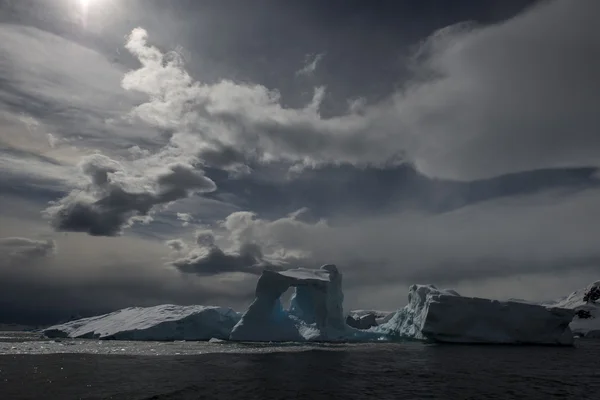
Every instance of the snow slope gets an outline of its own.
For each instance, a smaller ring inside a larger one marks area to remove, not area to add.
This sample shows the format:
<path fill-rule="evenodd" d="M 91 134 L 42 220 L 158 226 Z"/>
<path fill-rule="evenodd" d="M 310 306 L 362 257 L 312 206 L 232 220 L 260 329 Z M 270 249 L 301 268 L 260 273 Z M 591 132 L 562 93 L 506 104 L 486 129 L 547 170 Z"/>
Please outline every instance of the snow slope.
<path fill-rule="evenodd" d="M 584 288 L 578 290 L 572 293 L 568 296 L 553 302 L 549 302 L 545 305 L 572 309 L 576 312 L 583 311 L 589 313 L 589 316 L 583 317 L 576 315 L 570 324 L 570 328 L 575 335 L 587 337 L 600 337 L 600 300 L 598 303 L 590 302 L 586 303 L 583 296 L 594 287 L 600 287 L 600 281 L 596 281 Z M 581 313 L 582 316 L 586 313 Z"/>
<path fill-rule="evenodd" d="M 111 313 L 94 317 L 81 319 L 50 327 L 43 331 L 46 336 L 53 337 L 86 338 L 128 340 L 208 340 L 212 338 L 227 339 L 233 327 L 240 319 L 239 314 L 228 308 L 212 306 L 191 306 L 162 305 L 153 307 L 142 308 L 138 307 L 124 309 Z"/>
<path fill-rule="evenodd" d="M 574 310 L 516 302 L 504 302 L 478 298 L 464 297 L 451 290 L 440 290 L 432 285 L 412 285 L 409 291 L 409 304 L 400 310 L 387 322 L 369 330 L 383 334 L 390 338 L 407 338 L 445 342 L 468 343 L 537 344 L 573 345 L 573 335 L 568 326 L 574 315 Z"/>

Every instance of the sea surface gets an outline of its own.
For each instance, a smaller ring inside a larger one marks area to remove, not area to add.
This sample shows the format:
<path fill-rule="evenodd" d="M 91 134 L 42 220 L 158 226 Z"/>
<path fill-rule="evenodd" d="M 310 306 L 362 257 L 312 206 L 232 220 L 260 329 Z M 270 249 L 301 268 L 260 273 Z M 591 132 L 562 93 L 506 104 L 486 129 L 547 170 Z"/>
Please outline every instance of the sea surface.
<path fill-rule="evenodd" d="M 413 342 L 390 344 L 317 345 L 294 344 L 270 345 L 194 342 L 132 342 L 81 340 L 47 340 L 34 333 L 0 332 L 0 399 L 246 399 L 479 399 L 600 399 L 600 341 L 580 340 L 571 348 L 532 346 L 438 345 Z"/>

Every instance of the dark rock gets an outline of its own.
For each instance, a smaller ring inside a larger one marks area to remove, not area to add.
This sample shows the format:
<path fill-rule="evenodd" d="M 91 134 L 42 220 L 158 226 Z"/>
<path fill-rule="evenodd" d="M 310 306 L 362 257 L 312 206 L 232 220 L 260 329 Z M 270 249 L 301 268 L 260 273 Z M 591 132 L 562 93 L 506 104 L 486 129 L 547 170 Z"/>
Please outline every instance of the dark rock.
<path fill-rule="evenodd" d="M 359 319 L 359 324 L 364 327 L 362 328 L 360 329 L 367 329 L 374 326 L 377 326 L 376 316 L 373 314 L 368 314 L 366 315 L 365 315 Z"/>
<path fill-rule="evenodd" d="M 586 303 L 590 302 L 595 303 L 599 298 L 600 300 L 600 287 L 598 286 L 594 286 L 586 293 L 584 295 L 583 299 Z"/>
<path fill-rule="evenodd" d="M 581 319 L 587 319 L 592 318 L 592 316 L 590 312 L 586 310 L 581 309 L 576 312 L 576 316 Z"/>

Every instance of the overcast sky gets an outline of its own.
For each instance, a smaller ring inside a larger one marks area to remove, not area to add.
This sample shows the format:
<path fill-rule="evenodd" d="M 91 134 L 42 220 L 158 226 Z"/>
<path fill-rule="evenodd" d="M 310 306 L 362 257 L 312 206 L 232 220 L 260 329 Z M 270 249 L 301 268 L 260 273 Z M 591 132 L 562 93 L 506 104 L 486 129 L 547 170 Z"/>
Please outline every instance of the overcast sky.
<path fill-rule="evenodd" d="M 169 303 L 231 306 L 240 311 L 251 301 L 257 276 L 263 268 L 315 267 L 335 262 L 344 275 L 345 308 L 397 309 L 405 304 L 409 284 L 428 283 L 456 289 L 460 294 L 496 298 L 553 299 L 600 279 L 600 111 L 600 37 L 597 30 L 598 0 L 513 1 L 477 0 L 306 1 L 0 0 L 0 322 L 42 324 L 129 307 Z"/>

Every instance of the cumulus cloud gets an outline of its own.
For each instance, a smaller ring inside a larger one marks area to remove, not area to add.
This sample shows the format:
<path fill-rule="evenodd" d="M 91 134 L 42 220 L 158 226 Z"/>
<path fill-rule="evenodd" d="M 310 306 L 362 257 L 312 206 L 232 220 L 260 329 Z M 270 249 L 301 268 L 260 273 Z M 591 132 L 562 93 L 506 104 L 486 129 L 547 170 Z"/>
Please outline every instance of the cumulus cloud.
<path fill-rule="evenodd" d="M 218 237 L 212 229 L 203 229 L 195 232 L 195 244 L 188 254 L 169 263 L 184 273 L 191 273 L 199 275 L 213 275 L 231 272 L 241 272 L 253 274 L 259 273 L 266 268 L 275 269 L 297 266 L 306 259 L 307 253 L 290 248 L 285 249 L 276 242 L 258 234 L 264 224 L 271 226 L 282 222 L 278 221 L 271 222 L 258 219 L 254 213 L 246 212 L 236 212 L 229 215 L 218 227 Z M 284 219 L 290 223 L 295 223 L 296 213 Z"/>
<path fill-rule="evenodd" d="M 276 268 L 281 266 L 265 260 L 260 248 L 258 245 L 249 243 L 242 246 L 236 251 L 225 251 L 215 245 L 211 246 L 200 246 L 192 250 L 186 257 L 175 260 L 170 264 L 184 273 L 191 273 L 199 275 L 212 275 L 230 272 L 260 273 L 265 268 Z"/>
<path fill-rule="evenodd" d="M 259 85 L 237 83 L 226 80 L 211 84 L 195 81 L 186 71 L 180 58 L 148 44 L 146 31 L 137 28 L 129 37 L 127 47 L 141 62 L 142 68 L 128 73 L 123 80 L 123 88 L 148 94 L 150 100 L 134 108 L 132 115 L 157 126 L 194 133 L 202 138 L 250 151 L 264 162 L 281 160 L 302 165 L 318 165 L 324 163 L 383 166 L 405 162 L 413 163 L 419 171 L 433 177 L 469 180 L 540 168 L 587 166 L 598 166 L 600 143 L 595 134 L 600 125 L 594 106 L 600 99 L 600 41 L 594 17 L 600 10 L 600 4 L 593 0 L 574 1 L 559 0 L 544 3 L 503 23 L 481 27 L 465 24 L 446 28 L 432 35 L 423 45 L 414 58 L 414 74 L 399 91 L 379 103 L 350 108 L 349 113 L 326 118 L 320 117 L 319 108 L 324 92 L 324 88 L 316 88 L 313 100 L 303 108 L 287 108 L 282 105 L 279 92 Z"/>
<path fill-rule="evenodd" d="M 312 56 L 310 55 L 306 57 L 306 64 L 301 69 L 296 72 L 297 75 L 303 75 L 308 76 L 314 74 L 315 71 L 318 65 L 321 61 L 325 55 L 324 53 L 319 53 L 319 54 Z"/>
<path fill-rule="evenodd" d="M 85 232 L 94 236 L 112 236 L 119 235 L 125 227 L 140 219 L 147 223 L 154 206 L 163 205 L 187 197 L 195 193 L 206 193 L 216 190 L 216 185 L 212 180 L 204 175 L 203 171 L 184 163 L 174 163 L 152 171 L 145 171 L 140 175 L 136 176 L 126 169 L 124 165 L 103 155 L 96 154 L 84 158 L 80 164 L 80 170 L 88 179 L 89 183 L 82 188 L 73 191 L 63 198 L 53 203 L 44 212 L 55 229 L 59 231 Z"/>
<path fill-rule="evenodd" d="M 355 216 L 344 220 L 311 222 L 299 221 L 296 214 L 271 221 L 259 218 L 253 213 L 237 211 L 224 220 L 219 231 L 220 239 L 216 240 L 210 231 L 198 235 L 199 241 L 198 249 L 191 251 L 190 255 L 173 263 L 183 271 L 209 274 L 252 267 L 261 256 L 284 262 L 271 264 L 282 267 L 301 266 L 313 267 L 326 263 L 336 263 L 345 273 L 345 286 L 350 290 L 368 291 L 385 283 L 398 289 L 413 283 L 432 283 L 451 286 L 458 284 L 477 286 L 477 282 L 484 280 L 489 287 L 494 278 L 503 282 L 525 276 L 549 274 L 563 274 L 588 271 L 587 275 L 600 271 L 600 254 L 595 239 L 600 233 L 600 220 L 594 217 L 600 193 L 596 188 L 574 192 L 548 191 L 532 195 L 492 200 L 437 214 L 395 211 L 384 215 L 364 217 Z M 253 247 L 241 250 L 249 242 Z M 403 292 L 395 295 L 404 299 Z M 230 254 L 224 249 L 235 249 Z"/>
<path fill-rule="evenodd" d="M 187 246 L 183 240 L 179 239 L 173 239 L 171 240 L 167 240 L 165 243 L 168 247 L 174 251 L 179 252 L 185 251 L 187 248 Z"/>
<path fill-rule="evenodd" d="M 189 213 L 178 212 L 176 215 L 178 220 L 182 221 L 182 226 L 188 226 L 193 220 L 193 216 Z"/>
<path fill-rule="evenodd" d="M 54 241 L 49 239 L 47 240 L 38 240 L 21 237 L 6 237 L 4 238 L 0 238 L 0 253 L 9 258 L 23 258 L 27 259 L 43 257 L 50 255 L 56 250 L 56 245 Z"/>

